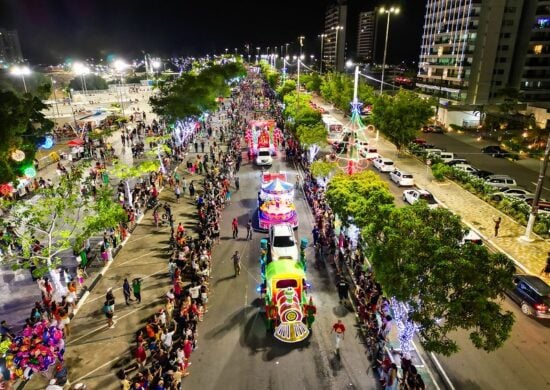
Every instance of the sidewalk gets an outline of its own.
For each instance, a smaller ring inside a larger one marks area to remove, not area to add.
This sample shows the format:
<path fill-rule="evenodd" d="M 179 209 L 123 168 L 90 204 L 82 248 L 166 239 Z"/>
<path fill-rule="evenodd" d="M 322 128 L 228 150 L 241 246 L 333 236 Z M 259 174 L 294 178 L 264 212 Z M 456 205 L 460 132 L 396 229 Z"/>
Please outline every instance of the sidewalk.
<path fill-rule="evenodd" d="M 487 203 L 464 189 L 457 184 L 448 180 L 442 183 L 436 182 L 425 164 L 410 156 L 397 156 L 397 151 L 394 145 L 380 136 L 377 145 L 378 150 L 381 155 L 394 160 L 397 166 L 405 169 L 414 175 L 416 185 L 429 191 L 447 208 L 462 218 L 465 224 L 480 234 L 489 246 L 508 255 L 523 272 L 538 275 L 546 263 L 546 257 L 550 249 L 550 242 L 532 233 L 533 242 L 529 243 L 518 240 L 525 233 L 525 228 Z M 345 124 L 349 121 L 319 98 L 313 98 L 314 102 L 329 111 L 331 115 Z M 494 218 L 503 217 L 498 237 L 494 237 Z M 373 131 L 368 134 L 370 139 L 374 140 L 376 135 Z M 546 278 L 546 282 L 550 282 L 550 279 Z"/>

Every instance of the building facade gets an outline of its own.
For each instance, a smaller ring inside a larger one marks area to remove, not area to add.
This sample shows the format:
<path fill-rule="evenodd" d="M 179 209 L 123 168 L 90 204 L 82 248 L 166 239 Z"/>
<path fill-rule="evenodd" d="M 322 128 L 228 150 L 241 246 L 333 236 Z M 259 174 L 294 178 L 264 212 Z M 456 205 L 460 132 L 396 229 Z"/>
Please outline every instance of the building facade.
<path fill-rule="evenodd" d="M 18 34 L 16 30 L 9 30 L 0 28 L 0 65 L 9 65 L 9 64 L 22 62 L 23 60 Z"/>
<path fill-rule="evenodd" d="M 376 37 L 376 22 L 377 14 L 376 9 L 372 11 L 362 12 L 359 15 L 359 21 L 357 43 L 357 57 L 359 61 L 366 63 L 374 63 L 374 53 Z"/>
<path fill-rule="evenodd" d="M 475 105 L 500 102 L 503 90 L 509 88 L 517 89 L 522 92 L 520 100 L 527 102 L 550 101 L 550 0 L 427 0 L 424 28 L 422 41 L 417 85 L 422 91 L 465 104 Z"/>
<path fill-rule="evenodd" d="M 328 7 L 325 16 L 324 34 L 325 34 L 322 58 L 324 62 L 324 69 L 329 70 L 343 71 L 345 64 L 346 27 L 347 13 L 347 5 L 345 0 L 341 0 L 336 3 Z"/>

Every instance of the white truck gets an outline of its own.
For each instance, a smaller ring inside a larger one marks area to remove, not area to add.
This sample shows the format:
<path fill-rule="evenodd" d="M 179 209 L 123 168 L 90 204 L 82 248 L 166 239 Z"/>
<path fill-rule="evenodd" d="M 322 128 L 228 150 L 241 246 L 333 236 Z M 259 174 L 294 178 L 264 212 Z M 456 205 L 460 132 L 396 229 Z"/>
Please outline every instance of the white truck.
<path fill-rule="evenodd" d="M 256 165 L 261 166 L 271 166 L 273 162 L 272 156 L 271 155 L 270 148 L 259 148 L 258 151 L 255 162 L 256 162 Z"/>

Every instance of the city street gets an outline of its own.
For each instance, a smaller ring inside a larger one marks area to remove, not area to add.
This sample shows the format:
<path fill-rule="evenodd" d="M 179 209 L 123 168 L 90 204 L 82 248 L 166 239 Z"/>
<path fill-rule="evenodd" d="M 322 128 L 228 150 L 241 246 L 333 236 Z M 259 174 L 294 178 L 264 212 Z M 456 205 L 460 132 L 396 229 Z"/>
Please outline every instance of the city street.
<path fill-rule="evenodd" d="M 515 313 L 516 321 L 511 336 L 502 349 L 492 353 L 486 353 L 473 347 L 466 332 L 458 332 L 455 336 L 462 350 L 449 358 L 437 356 L 455 389 L 505 389 L 511 388 L 539 389 L 550 388 L 550 379 L 546 365 L 546 360 L 549 350 L 550 321 L 539 321 L 526 317 L 515 303 L 506 298 L 502 307 Z M 508 254 L 519 261 L 532 272 L 538 274 L 547 250 L 548 245 L 546 241 L 538 240 L 531 244 L 520 244 L 517 238 L 524 230 L 510 219 L 503 217 L 506 222 L 503 234 L 497 238 L 492 236 L 492 219 L 486 220 L 498 212 L 489 205 L 455 184 L 449 182 L 440 184 L 433 181 L 431 174 L 421 162 L 409 156 L 397 156 L 395 146 L 381 137 L 377 142 L 373 133 L 369 133 L 368 137 L 381 155 L 393 159 L 397 166 L 413 174 L 416 184 L 431 191 L 445 206 L 460 216 L 486 238 L 486 242 L 494 248 L 506 248 Z M 536 180 L 536 172 L 531 165 L 513 163 L 504 159 L 496 159 L 479 153 L 482 146 L 471 146 L 464 137 L 456 135 L 422 134 L 421 136 L 437 146 L 444 147 L 471 161 L 474 166 L 500 173 L 507 173 L 503 167 L 511 167 L 511 176 L 528 181 Z M 388 174 L 379 174 L 388 184 L 397 204 L 402 204 L 400 197 L 403 190 L 390 181 Z M 315 100 L 343 123 L 347 121 L 341 114 L 320 100 Z M 495 165 L 482 166 L 484 161 Z"/>

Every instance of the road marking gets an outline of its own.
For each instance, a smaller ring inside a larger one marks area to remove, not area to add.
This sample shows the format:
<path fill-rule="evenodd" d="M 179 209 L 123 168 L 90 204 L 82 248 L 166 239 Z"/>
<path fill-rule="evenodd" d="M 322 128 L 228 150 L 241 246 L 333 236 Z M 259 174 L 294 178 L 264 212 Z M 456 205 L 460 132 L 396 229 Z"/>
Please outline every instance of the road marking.
<path fill-rule="evenodd" d="M 426 366 L 427 370 L 426 370 L 428 373 L 436 389 L 440 390 L 440 388 L 435 379 L 429 368 L 427 367 L 425 362 L 420 353 L 417 353 L 423 365 Z M 443 368 L 439 363 L 438 367 L 440 368 L 440 371 L 448 381 L 448 383 L 451 387 L 451 390 L 454 390 L 454 388 Z M 411 343 L 416 351 L 418 352 L 419 350 L 415 343 L 411 339 Z"/>
<path fill-rule="evenodd" d="M 446 382 L 449 389 L 451 390 L 455 390 L 455 388 L 450 379 L 437 358 L 433 352 L 430 353 L 432 359 L 438 368 L 438 369 L 443 376 Z M 427 372 L 430 372 L 429 368 Z"/>
<path fill-rule="evenodd" d="M 531 185 L 532 183 L 535 187 L 539 184 L 536 182 L 531 182 Z M 541 187 L 545 190 L 550 191 L 550 188 L 544 187 L 545 186 Z"/>
<path fill-rule="evenodd" d="M 141 278 L 143 280 L 147 279 L 153 276 L 163 272 L 167 272 L 165 270 L 161 270 L 154 273 Z M 96 301 L 104 298 L 103 295 L 101 295 L 97 297 L 89 300 L 88 303 Z M 113 292 L 117 291 L 122 289 L 122 287 L 118 287 L 113 289 Z"/>
<path fill-rule="evenodd" d="M 76 383 L 80 381 L 103 368 L 104 367 L 108 365 L 113 363 L 122 358 L 122 356 L 119 356 L 105 363 L 91 371 L 90 371 L 84 375 L 70 382 L 75 383 Z"/>
<path fill-rule="evenodd" d="M 144 254 L 136 257 L 130 260 L 128 260 L 124 262 L 117 263 L 118 266 L 121 266 L 128 263 L 133 262 L 133 261 L 141 258 L 152 254 L 156 252 L 155 251 L 151 251 L 149 252 Z"/>

